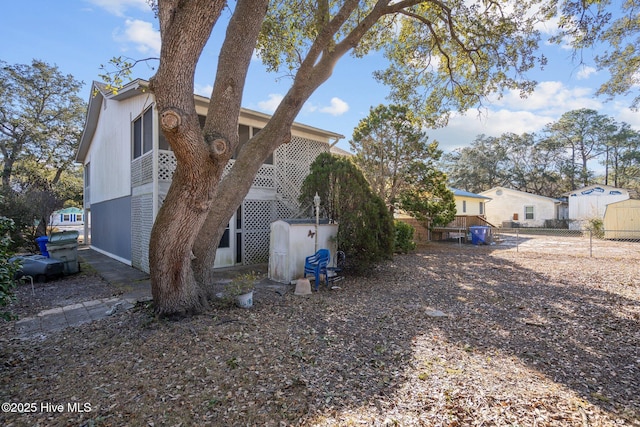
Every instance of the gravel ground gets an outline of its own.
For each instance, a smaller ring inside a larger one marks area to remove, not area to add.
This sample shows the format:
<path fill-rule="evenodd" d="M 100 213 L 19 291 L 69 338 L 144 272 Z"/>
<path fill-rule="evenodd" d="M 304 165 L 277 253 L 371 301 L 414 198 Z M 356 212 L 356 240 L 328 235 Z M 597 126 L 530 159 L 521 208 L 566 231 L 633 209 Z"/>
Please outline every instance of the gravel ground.
<path fill-rule="evenodd" d="M 306 298 L 265 288 L 256 290 L 254 308 L 247 310 L 219 305 L 206 314 L 179 321 L 157 320 L 148 305 L 38 340 L 22 341 L 11 337 L 11 324 L 0 325 L 0 396 L 3 402 L 27 403 L 33 414 L 0 413 L 0 426 L 239 425 L 372 426 L 640 426 L 640 282 L 638 260 L 518 253 L 482 246 L 433 244 L 414 254 L 400 255 L 371 271 L 369 277 L 347 277 L 336 291 L 323 289 Z"/>
<path fill-rule="evenodd" d="M 56 307 L 61 307 L 85 301 L 111 297 L 122 293 L 122 289 L 111 285 L 105 281 L 86 263 L 81 263 L 80 272 L 57 280 L 52 280 L 42 283 L 34 282 L 32 287 L 30 283 L 21 283 L 16 289 L 16 299 L 9 308 L 10 312 L 20 318 L 35 316 L 41 311 Z"/>

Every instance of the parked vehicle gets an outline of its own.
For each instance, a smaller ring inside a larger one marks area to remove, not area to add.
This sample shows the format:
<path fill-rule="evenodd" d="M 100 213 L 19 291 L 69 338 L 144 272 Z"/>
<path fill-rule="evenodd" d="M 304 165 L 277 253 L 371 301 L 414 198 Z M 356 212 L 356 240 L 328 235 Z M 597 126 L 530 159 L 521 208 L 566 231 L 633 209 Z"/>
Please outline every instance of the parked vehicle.
<path fill-rule="evenodd" d="M 21 261 L 22 267 L 16 274 L 16 279 L 25 276 L 31 276 L 36 281 L 41 283 L 51 279 L 61 278 L 64 273 L 64 264 L 62 260 L 47 257 L 40 255 L 24 255 L 11 258 L 10 261 L 17 260 Z"/>

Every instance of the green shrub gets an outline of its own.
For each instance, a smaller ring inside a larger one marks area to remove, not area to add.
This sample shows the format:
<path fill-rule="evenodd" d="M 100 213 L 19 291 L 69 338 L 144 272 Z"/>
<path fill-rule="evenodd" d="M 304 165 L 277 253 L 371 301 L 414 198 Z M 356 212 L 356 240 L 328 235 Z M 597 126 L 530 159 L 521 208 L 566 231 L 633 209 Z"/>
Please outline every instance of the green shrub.
<path fill-rule="evenodd" d="M 413 239 L 415 230 L 413 226 L 404 222 L 396 220 L 395 223 L 395 252 L 400 253 L 407 253 L 415 249 L 416 245 Z"/>
<path fill-rule="evenodd" d="M 9 260 L 12 254 L 10 250 L 12 244 L 12 240 L 9 233 L 14 229 L 14 221 L 5 217 L 0 217 L 0 309 L 6 306 L 15 299 L 14 289 L 15 287 L 15 274 L 20 268 L 19 262 Z M 10 320 L 13 316 L 8 312 L 4 311 L 0 311 L 0 319 Z"/>
<path fill-rule="evenodd" d="M 600 239 L 604 238 L 604 224 L 602 219 L 598 218 L 593 218 L 588 221 L 589 225 L 587 226 L 587 230 L 591 231 L 593 235 L 593 237 Z"/>
<path fill-rule="evenodd" d="M 394 235 L 393 219 L 383 200 L 373 193 L 362 173 L 349 159 L 324 153 L 318 156 L 311 166 L 311 170 L 303 184 L 299 200 L 302 206 L 312 206 L 315 193 L 320 196 L 322 217 L 339 224 L 337 238 L 338 248 L 346 253 L 347 260 L 347 268 L 356 273 L 366 272 L 373 264 L 392 257 L 394 248 Z"/>

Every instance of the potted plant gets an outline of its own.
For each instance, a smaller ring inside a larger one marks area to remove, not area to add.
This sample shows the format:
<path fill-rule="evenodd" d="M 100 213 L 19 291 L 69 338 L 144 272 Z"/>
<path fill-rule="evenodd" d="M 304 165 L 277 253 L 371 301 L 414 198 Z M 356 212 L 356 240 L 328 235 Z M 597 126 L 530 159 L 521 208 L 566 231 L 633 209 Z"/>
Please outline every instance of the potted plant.
<path fill-rule="evenodd" d="M 248 308 L 252 306 L 253 302 L 253 292 L 255 287 L 255 283 L 259 280 L 258 274 L 254 272 L 246 273 L 236 276 L 226 287 L 225 293 L 227 297 L 233 300 L 237 306 L 244 308 Z"/>

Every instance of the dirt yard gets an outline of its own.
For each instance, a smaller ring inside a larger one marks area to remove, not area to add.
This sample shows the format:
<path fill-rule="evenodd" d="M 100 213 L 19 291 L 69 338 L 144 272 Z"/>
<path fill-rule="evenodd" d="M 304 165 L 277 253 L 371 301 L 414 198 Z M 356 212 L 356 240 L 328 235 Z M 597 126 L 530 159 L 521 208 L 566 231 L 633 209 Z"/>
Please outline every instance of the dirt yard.
<path fill-rule="evenodd" d="M 640 426 L 640 260 L 518 253 L 480 246 L 433 244 L 414 254 L 397 256 L 365 277 L 350 277 L 340 283 L 341 289 L 321 291 L 305 298 L 264 288 L 257 289 L 252 310 L 217 306 L 209 314 L 174 322 L 154 319 L 150 305 L 139 305 L 135 309 L 36 340 L 21 341 L 13 338 L 11 324 L 0 324 L 0 398 L 15 405 L 2 408 L 0 426 Z M 27 301 L 20 302 L 21 313 L 30 313 Z M 32 412 L 22 414 L 6 412 L 5 408 Z M 100 280 L 87 272 L 86 283 Z M 113 292 L 93 284 L 97 292 Z"/>

